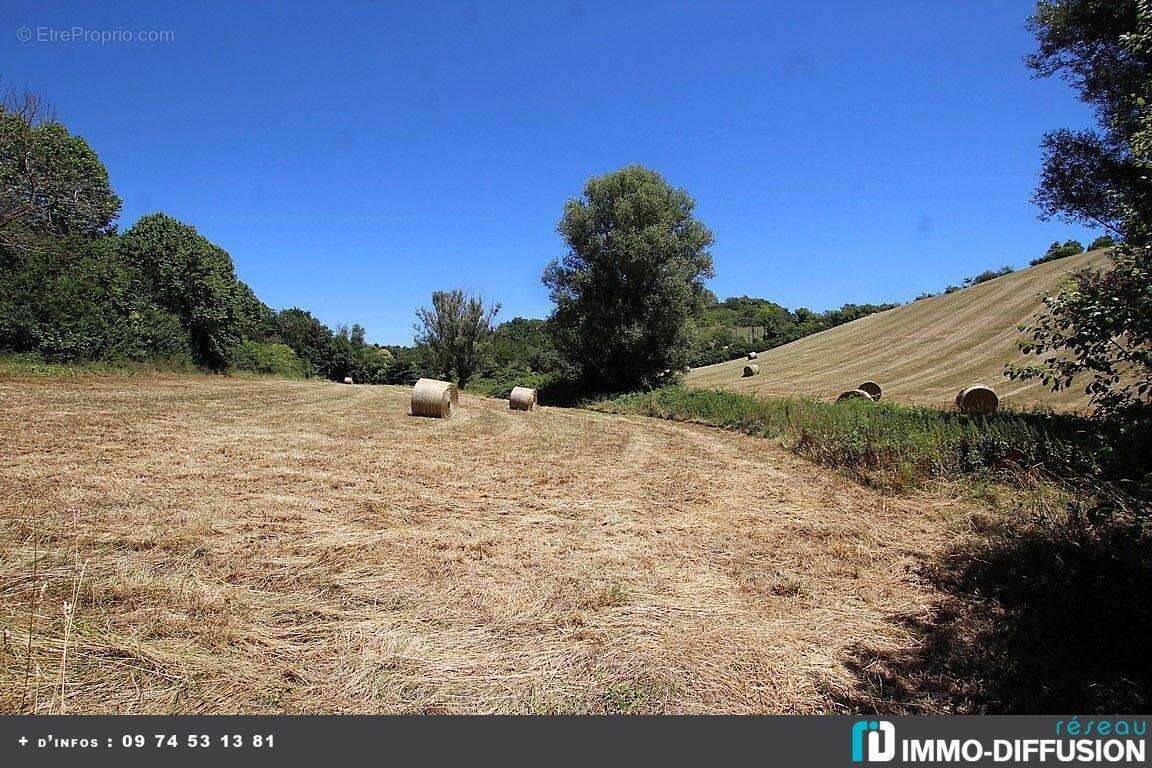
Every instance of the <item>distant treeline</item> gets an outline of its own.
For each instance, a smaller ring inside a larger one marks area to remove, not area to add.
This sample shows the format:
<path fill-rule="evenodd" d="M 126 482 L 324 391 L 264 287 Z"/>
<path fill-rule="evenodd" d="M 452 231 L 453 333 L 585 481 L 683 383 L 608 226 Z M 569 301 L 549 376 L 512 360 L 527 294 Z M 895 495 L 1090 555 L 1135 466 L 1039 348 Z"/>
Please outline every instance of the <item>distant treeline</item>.
<path fill-rule="evenodd" d="M 704 312 L 700 322 L 701 328 L 697 345 L 692 354 L 690 364 L 694 367 L 716 363 L 745 356 L 749 351 L 764 351 L 877 312 L 894 308 L 899 304 L 846 304 L 839 308 L 820 313 L 802 307 L 792 311 L 767 299 L 742 296 L 719 301 L 714 299 Z"/>
<path fill-rule="evenodd" d="M 0 105 L 0 351 L 41 357 L 50 362 L 101 361 L 147 363 L 169 368 L 197 368 L 218 371 L 238 370 L 297 377 L 355 378 L 376 381 L 407 381 L 415 374 L 414 364 L 365 341 L 362 326 L 332 330 L 301 308 L 272 311 L 236 275 L 231 256 L 187 224 L 161 212 L 145 215 L 123 233 L 114 226 L 122 203 L 110 186 L 107 169 L 82 137 L 69 133 L 34 94 L 9 94 Z"/>

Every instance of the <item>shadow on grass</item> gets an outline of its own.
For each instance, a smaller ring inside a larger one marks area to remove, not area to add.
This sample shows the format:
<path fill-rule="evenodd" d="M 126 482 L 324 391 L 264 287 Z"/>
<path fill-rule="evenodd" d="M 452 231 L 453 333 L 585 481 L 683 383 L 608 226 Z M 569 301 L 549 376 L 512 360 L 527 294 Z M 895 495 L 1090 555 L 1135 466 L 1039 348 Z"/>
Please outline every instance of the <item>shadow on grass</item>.
<path fill-rule="evenodd" d="M 851 710 L 894 713 L 945 712 L 972 713 L 1144 713 L 1152 703 L 1152 537 L 1138 515 L 1091 524 L 1075 514 L 1059 518 L 998 522 L 967 537 L 938 559 L 926 565 L 923 575 L 947 594 L 932 620 L 911 626 L 922 642 L 917 652 L 891 658 L 861 657 L 854 666 L 866 693 L 841 703 Z"/>

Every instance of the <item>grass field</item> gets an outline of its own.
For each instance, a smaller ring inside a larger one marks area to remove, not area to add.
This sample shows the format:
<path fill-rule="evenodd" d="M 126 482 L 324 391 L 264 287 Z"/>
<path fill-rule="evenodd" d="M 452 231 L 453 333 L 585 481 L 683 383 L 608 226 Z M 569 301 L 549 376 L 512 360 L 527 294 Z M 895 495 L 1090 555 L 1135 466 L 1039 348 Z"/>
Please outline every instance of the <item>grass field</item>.
<path fill-rule="evenodd" d="M 59 378 L 0 374 L 0 624 L 3 630 L 0 711 L 92 713 L 373 712 L 818 712 L 843 710 L 868 696 L 870 660 L 911 654 L 922 644 L 916 625 L 929 620 L 941 594 L 917 573 L 976 513 L 970 503 L 943 496 L 884 496 L 807 462 L 763 439 L 691 425 L 565 409 L 510 413 L 505 402 L 465 396 L 457 418 L 447 421 L 411 418 L 406 388 L 180 376 Z"/>
<path fill-rule="evenodd" d="M 994 387 L 1006 405 L 1023 408 L 1040 405 L 1063 411 L 1083 410 L 1088 404 L 1081 388 L 1052 394 L 1036 382 L 1010 381 L 1002 375 L 1005 362 L 1026 362 L 1014 343 L 1021 337 L 1017 325 L 1030 322 L 1042 305 L 1040 297 L 1056 292 L 1067 279 L 1068 271 L 1107 264 L 1106 251 L 1095 251 L 1039 265 L 955 292 L 917 301 L 815 334 L 758 355 L 759 375 L 743 379 L 744 359 L 698 368 L 686 375 L 686 387 L 721 388 L 751 394 L 785 397 L 804 396 L 829 399 L 870 379 L 879 382 L 886 397 L 901 403 L 951 407 L 959 389 L 979 382 Z"/>

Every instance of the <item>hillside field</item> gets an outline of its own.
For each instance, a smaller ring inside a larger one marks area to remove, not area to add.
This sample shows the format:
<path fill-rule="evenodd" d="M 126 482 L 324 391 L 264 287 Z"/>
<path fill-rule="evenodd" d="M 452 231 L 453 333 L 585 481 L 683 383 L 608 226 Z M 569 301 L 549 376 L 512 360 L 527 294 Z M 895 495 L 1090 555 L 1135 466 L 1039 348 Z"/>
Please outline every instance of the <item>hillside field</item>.
<path fill-rule="evenodd" d="M 509 412 L 506 402 L 465 395 L 456 419 L 410 417 L 408 388 L 224 377 L 2 375 L 0 379 L 0 629 L 0 711 L 90 713 L 437 713 L 626 712 L 715 713 L 843 711 L 864 694 L 867 660 L 908 651 L 919 643 L 912 627 L 930 614 L 938 595 L 916 575 L 918 563 L 938 552 L 971 512 L 966 502 L 920 495 L 888 497 L 805 462 L 766 440 L 692 425 L 566 409 Z"/>
<path fill-rule="evenodd" d="M 881 384 L 886 398 L 909 404 L 951 407 L 959 389 L 979 382 L 995 388 L 1005 406 L 1021 408 L 1041 406 L 1063 411 L 1078 411 L 1088 407 L 1082 388 L 1053 393 L 1037 382 L 1010 381 L 1003 374 L 1005 362 L 1026 362 L 1016 345 L 1019 323 L 1030 323 L 1042 307 L 1042 297 L 1056 292 L 1066 282 L 1069 271 L 1107 264 L 1106 251 L 1094 251 L 1038 265 L 949 294 L 927 298 L 850 322 L 758 354 L 759 375 L 742 378 L 742 369 L 749 360 L 741 359 L 695 369 L 684 378 L 689 387 L 728 389 L 745 393 L 784 397 L 801 396 L 829 399 L 870 379 Z"/>

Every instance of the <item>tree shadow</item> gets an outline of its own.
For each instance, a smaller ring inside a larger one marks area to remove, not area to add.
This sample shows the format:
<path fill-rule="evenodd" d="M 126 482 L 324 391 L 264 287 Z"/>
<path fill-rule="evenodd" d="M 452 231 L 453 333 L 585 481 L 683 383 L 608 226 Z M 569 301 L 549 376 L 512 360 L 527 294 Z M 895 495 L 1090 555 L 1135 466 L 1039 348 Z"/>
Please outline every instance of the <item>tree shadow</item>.
<path fill-rule="evenodd" d="M 1026 521 L 1004 520 L 972 533 L 936 560 L 925 564 L 922 575 L 946 595 L 929 620 L 908 623 L 921 641 L 916 651 L 884 658 L 860 653 L 852 666 L 860 681 L 861 694 L 843 699 L 840 704 L 854 711 L 894 713 L 1123 713 L 1147 711 L 1152 701 L 1152 544 L 1146 514 L 1092 523 L 1072 513 Z"/>

